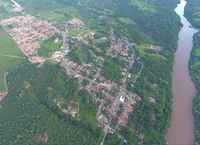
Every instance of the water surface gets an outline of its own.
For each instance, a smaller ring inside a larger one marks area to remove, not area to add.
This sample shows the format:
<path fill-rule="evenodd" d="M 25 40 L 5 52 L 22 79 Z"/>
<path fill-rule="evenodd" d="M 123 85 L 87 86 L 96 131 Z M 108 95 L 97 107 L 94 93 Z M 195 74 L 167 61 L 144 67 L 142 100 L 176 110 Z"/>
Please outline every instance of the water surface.
<path fill-rule="evenodd" d="M 176 12 L 180 17 L 183 24 L 183 27 L 179 33 L 178 49 L 175 55 L 175 61 L 173 69 L 172 78 L 172 94 L 173 92 L 172 107 L 173 112 L 172 115 L 172 122 L 167 134 L 168 142 L 169 145 L 179 145 L 183 144 L 187 145 L 194 144 L 194 119 L 192 111 L 193 105 L 193 98 L 195 97 L 196 91 L 195 86 L 191 80 L 189 73 L 188 66 L 190 55 L 191 50 L 193 46 L 193 35 L 198 31 L 194 29 L 189 27 L 191 25 L 183 15 L 184 13 L 184 9 L 187 1 L 181 0 L 181 2 L 177 7 L 175 10 Z"/>

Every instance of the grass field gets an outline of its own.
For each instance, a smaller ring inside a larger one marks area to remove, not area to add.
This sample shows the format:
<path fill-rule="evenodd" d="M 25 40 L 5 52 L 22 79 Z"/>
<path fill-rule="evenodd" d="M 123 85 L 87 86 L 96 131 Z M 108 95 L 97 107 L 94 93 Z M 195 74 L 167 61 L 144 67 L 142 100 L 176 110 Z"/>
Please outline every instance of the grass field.
<path fill-rule="evenodd" d="M 72 29 L 71 32 L 70 30 L 68 34 L 74 36 L 78 35 L 79 31 L 78 29 Z"/>
<path fill-rule="evenodd" d="M 198 50 L 197 48 L 195 51 L 195 56 L 200 56 L 200 46 Z"/>
<path fill-rule="evenodd" d="M 44 57 L 50 57 L 53 52 L 56 51 L 60 50 L 60 47 L 63 45 L 63 41 L 58 42 L 60 43 L 55 43 L 50 40 L 46 42 L 47 43 L 42 44 L 41 48 L 38 49 L 38 55 Z"/>
<path fill-rule="evenodd" d="M 81 32 L 83 33 L 79 36 L 82 37 L 90 32 L 86 31 L 85 32 Z"/>
<path fill-rule="evenodd" d="M 152 5 L 148 4 L 148 0 L 132 0 L 130 3 L 130 4 L 138 6 L 140 10 L 147 10 L 153 13 L 157 12 L 155 11 L 157 10 L 153 8 Z"/>
<path fill-rule="evenodd" d="M 128 18 L 127 18 L 121 17 L 123 18 L 119 18 L 117 19 L 123 22 L 123 23 L 130 24 L 135 24 L 135 22 Z"/>
<path fill-rule="evenodd" d="M 64 2 L 65 4 L 58 3 L 60 2 L 56 0 L 50 0 L 52 1 L 46 0 L 28 0 L 30 1 L 22 0 L 18 0 L 17 2 L 23 7 L 24 7 L 26 12 L 37 17 L 42 20 L 49 20 L 50 23 L 55 22 L 56 20 L 57 24 L 63 24 L 70 20 L 74 18 L 81 18 L 81 17 L 76 9 L 72 7 L 68 4 Z"/>
<path fill-rule="evenodd" d="M 24 55 L 17 46 L 10 36 L 6 33 L 2 35 L 0 35 L 0 54 L 13 55 L 17 56 L 24 57 Z"/>
<path fill-rule="evenodd" d="M 4 78 L 4 74 L 11 68 L 22 63 L 27 61 L 26 57 L 24 55 L 17 46 L 10 36 L 6 33 L 7 34 L 0 35 L 0 54 L 11 55 L 16 56 L 24 57 L 26 59 L 12 57 L 6 56 L 2 56 L 0 55 L 0 91 L 5 91 L 6 87 L 5 89 Z"/>

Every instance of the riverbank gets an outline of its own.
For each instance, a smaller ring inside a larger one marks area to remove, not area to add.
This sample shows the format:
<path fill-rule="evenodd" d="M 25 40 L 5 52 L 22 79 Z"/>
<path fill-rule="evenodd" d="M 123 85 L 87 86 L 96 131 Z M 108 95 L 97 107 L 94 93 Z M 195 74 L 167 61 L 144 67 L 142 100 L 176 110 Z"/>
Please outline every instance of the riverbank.
<path fill-rule="evenodd" d="M 172 102 L 173 100 L 172 107 L 173 112 L 172 115 L 172 122 L 170 127 L 168 130 L 167 139 L 168 137 L 168 144 L 194 144 L 194 120 L 192 111 L 193 101 L 194 96 L 195 98 L 196 91 L 195 86 L 191 80 L 188 67 L 189 63 L 188 64 L 190 57 L 190 52 L 192 48 L 193 44 L 192 42 L 193 40 L 193 36 L 197 31 L 194 29 L 190 28 L 190 24 L 184 16 L 184 9 L 187 3 L 183 0 L 181 0 L 181 3 L 179 4 L 175 10 L 178 15 L 180 16 L 183 26 L 179 34 L 178 48 L 176 53 L 174 62 L 175 61 L 173 69 L 172 78 L 172 89 L 173 97 Z"/>
<path fill-rule="evenodd" d="M 200 42 L 200 32 L 199 32 L 195 34 L 193 38 L 193 49 L 192 49 L 190 58 L 189 63 L 189 70 L 191 77 L 191 78 L 194 83 L 197 90 L 197 93 L 193 101 L 193 108 L 194 118 L 194 122 L 195 132 L 194 130 L 195 136 L 195 144 L 200 144 L 200 120 L 199 122 L 200 114 L 200 80 L 199 76 L 200 68 L 200 53 L 199 55 L 200 49 L 199 50 Z M 196 19 L 199 18 L 199 15 L 197 15 L 200 11 L 200 9 L 199 0 L 190 0 L 189 2 L 188 0 L 185 10 L 185 15 L 184 15 L 190 22 L 193 26 L 199 29 L 200 29 L 200 19 Z"/>
<path fill-rule="evenodd" d="M 185 7 L 185 11 L 184 15 L 192 25 L 194 27 L 200 29 L 200 21 L 199 17 L 200 11 L 200 5 L 199 0 L 187 0 L 187 6 Z"/>
<path fill-rule="evenodd" d="M 195 132 L 194 130 L 195 136 L 195 144 L 200 144 L 200 120 L 199 122 L 200 114 L 200 82 L 200 78 L 199 74 L 200 70 L 200 53 L 199 55 L 200 49 L 200 32 L 199 32 L 195 34 L 193 38 L 193 44 L 194 44 L 193 48 L 191 52 L 191 55 L 189 63 L 189 69 L 192 81 L 193 81 L 197 90 L 197 92 L 196 96 L 193 101 L 193 106 L 194 120 Z"/>

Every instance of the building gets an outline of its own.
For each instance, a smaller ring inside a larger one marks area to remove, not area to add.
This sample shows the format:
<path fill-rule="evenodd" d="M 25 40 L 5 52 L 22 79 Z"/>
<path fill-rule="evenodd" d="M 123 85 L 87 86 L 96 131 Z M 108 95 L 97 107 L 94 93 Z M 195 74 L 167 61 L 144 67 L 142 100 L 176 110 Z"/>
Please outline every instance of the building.
<path fill-rule="evenodd" d="M 125 98 L 123 95 L 121 95 L 120 100 L 122 102 L 124 102 Z"/>
<path fill-rule="evenodd" d="M 55 54 L 61 54 L 61 51 L 55 51 Z"/>

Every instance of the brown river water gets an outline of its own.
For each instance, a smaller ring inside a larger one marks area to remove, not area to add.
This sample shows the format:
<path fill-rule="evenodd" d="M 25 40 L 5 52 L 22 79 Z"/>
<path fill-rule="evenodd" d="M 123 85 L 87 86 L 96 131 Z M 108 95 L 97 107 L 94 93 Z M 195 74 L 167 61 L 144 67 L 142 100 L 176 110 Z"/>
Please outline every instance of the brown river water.
<path fill-rule="evenodd" d="M 195 97 L 196 91 L 195 86 L 191 80 L 189 73 L 188 66 L 190 56 L 190 52 L 193 46 L 193 35 L 198 31 L 194 29 L 189 27 L 191 25 L 183 15 L 184 14 L 184 10 L 186 3 L 184 0 L 181 0 L 181 2 L 177 7 L 175 10 L 178 15 L 179 15 L 184 26 L 183 27 L 179 33 L 178 49 L 175 55 L 175 61 L 173 69 L 172 78 L 172 94 L 173 92 L 172 107 L 173 112 L 172 115 L 172 122 L 167 134 L 168 144 L 171 145 L 190 145 L 194 144 L 194 119 L 192 110 L 193 106 L 193 98 Z"/>

